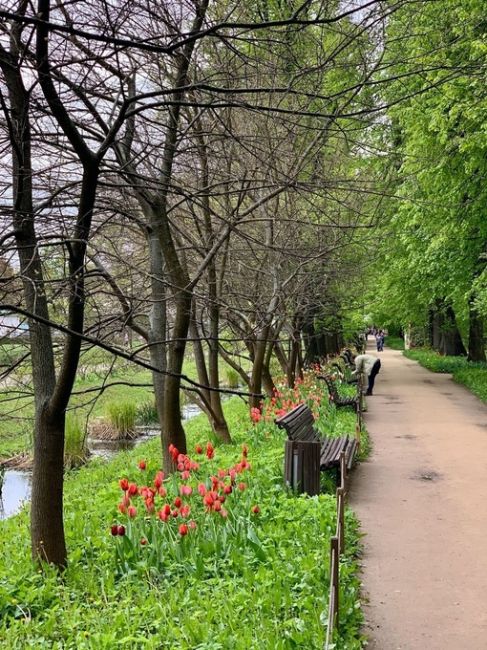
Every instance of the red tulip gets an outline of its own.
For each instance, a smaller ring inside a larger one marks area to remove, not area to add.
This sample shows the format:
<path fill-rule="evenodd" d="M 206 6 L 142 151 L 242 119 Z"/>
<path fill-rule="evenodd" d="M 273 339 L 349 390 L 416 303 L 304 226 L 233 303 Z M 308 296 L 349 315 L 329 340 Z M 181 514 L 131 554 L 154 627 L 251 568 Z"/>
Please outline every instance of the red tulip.
<path fill-rule="evenodd" d="M 110 531 L 111 529 L 111 535 L 113 536 L 117 536 L 118 534 L 118 526 L 119 525 L 116 524 L 112 525 Z"/>
<path fill-rule="evenodd" d="M 144 546 L 148 543 L 148 540 L 145 538 L 141 538 L 140 543 L 143 547 Z"/>
<path fill-rule="evenodd" d="M 262 416 L 261 412 L 259 408 L 253 407 L 250 411 L 250 415 L 251 419 L 254 423 L 254 424 L 259 422 L 260 421 Z"/>
<path fill-rule="evenodd" d="M 181 517 L 185 518 L 189 516 L 190 512 L 190 506 L 188 505 L 182 505 L 180 509 L 180 513 Z"/>
<path fill-rule="evenodd" d="M 126 531 L 124 526 L 123 525 L 119 525 L 117 531 L 117 532 L 119 536 L 124 536 Z"/>
<path fill-rule="evenodd" d="M 178 449 L 172 444 L 170 444 L 168 449 L 173 461 L 173 462 L 177 462 L 178 458 L 179 454 L 180 456 Z"/>
<path fill-rule="evenodd" d="M 127 513 L 130 518 L 134 518 L 137 514 L 137 512 L 136 508 L 132 505 L 128 507 L 127 512 Z"/>
<path fill-rule="evenodd" d="M 162 509 L 161 512 L 162 512 L 166 515 L 169 516 L 171 512 L 171 508 L 169 504 L 165 504 Z"/>
<path fill-rule="evenodd" d="M 197 444 L 195 448 L 195 452 L 198 454 L 202 454 L 203 453 L 203 449 L 201 445 L 199 444 Z"/>
<path fill-rule="evenodd" d="M 158 473 L 155 478 L 154 481 L 154 485 L 156 489 L 160 489 L 162 485 L 163 481 L 163 480 L 159 473 Z"/>
<path fill-rule="evenodd" d="M 176 497 L 174 500 L 174 504 L 177 508 L 181 507 L 182 503 L 182 501 L 180 497 Z"/>
<path fill-rule="evenodd" d="M 202 483 L 200 483 L 197 488 L 200 495 L 203 496 L 205 495 L 207 490 L 206 491 L 206 486 Z"/>
<path fill-rule="evenodd" d="M 214 456 L 214 448 L 211 442 L 207 442 L 206 448 L 206 452 L 207 458 L 211 460 Z"/>
<path fill-rule="evenodd" d="M 125 491 L 128 489 L 129 485 L 128 479 L 124 478 L 119 481 L 119 485 L 122 490 Z"/>
<path fill-rule="evenodd" d="M 246 488 L 247 487 L 245 483 L 244 482 L 240 482 L 238 485 L 238 489 L 241 491 L 244 491 Z"/>
<path fill-rule="evenodd" d="M 260 509 L 258 505 L 254 505 L 252 508 L 252 512 L 255 514 L 259 514 L 260 513 Z"/>
<path fill-rule="evenodd" d="M 232 493 L 233 489 L 231 485 L 225 485 L 224 489 L 223 487 L 224 494 L 228 494 L 227 495 Z"/>
<path fill-rule="evenodd" d="M 128 492 L 130 495 L 134 495 L 137 494 L 137 485 L 134 483 L 130 483 L 128 487 Z"/>
<path fill-rule="evenodd" d="M 192 487 L 187 485 L 181 485 L 180 488 L 180 493 L 185 496 L 190 496 L 192 493 Z"/>
<path fill-rule="evenodd" d="M 179 527 L 179 534 L 182 536 L 184 536 L 188 534 L 188 526 L 185 524 L 181 524 Z"/>
<path fill-rule="evenodd" d="M 146 462 L 145 460 L 141 460 L 138 462 L 138 466 L 140 470 L 145 470 L 146 468 Z"/>

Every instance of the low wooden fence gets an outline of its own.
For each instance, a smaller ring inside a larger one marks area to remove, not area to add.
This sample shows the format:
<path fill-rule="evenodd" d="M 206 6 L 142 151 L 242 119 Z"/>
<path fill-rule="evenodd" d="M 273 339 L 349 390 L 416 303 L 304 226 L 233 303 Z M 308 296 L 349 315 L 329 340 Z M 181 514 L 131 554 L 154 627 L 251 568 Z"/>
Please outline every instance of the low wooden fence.
<path fill-rule="evenodd" d="M 339 575 L 340 555 L 344 552 L 345 546 L 345 499 L 347 491 L 347 470 L 344 453 L 342 453 L 340 459 L 340 475 L 341 479 L 340 484 L 336 491 L 336 503 L 337 507 L 336 528 L 335 535 L 330 538 L 330 573 L 328 614 L 326 636 L 324 649 L 328 650 L 332 644 L 334 631 L 339 629 Z M 361 435 L 363 424 L 363 420 L 362 416 L 364 408 L 363 395 L 363 386 L 364 378 L 360 374 L 357 385 L 357 413 L 356 432 L 357 440 L 360 450 Z"/>

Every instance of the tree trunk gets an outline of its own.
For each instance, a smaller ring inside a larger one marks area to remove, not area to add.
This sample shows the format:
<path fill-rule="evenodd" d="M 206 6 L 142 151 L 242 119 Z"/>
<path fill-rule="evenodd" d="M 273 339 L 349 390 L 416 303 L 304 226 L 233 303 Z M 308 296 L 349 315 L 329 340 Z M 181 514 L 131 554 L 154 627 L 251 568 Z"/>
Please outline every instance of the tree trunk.
<path fill-rule="evenodd" d="M 262 379 L 263 385 L 267 395 L 271 397 L 275 394 L 276 388 L 270 370 L 270 363 L 272 356 L 272 352 L 274 348 L 274 341 L 268 342 L 263 365 L 262 374 Z"/>
<path fill-rule="evenodd" d="M 166 350 L 167 328 L 166 289 L 163 273 L 163 259 L 157 236 L 154 232 L 150 232 L 148 239 L 150 259 L 151 285 L 151 298 L 152 302 L 148 338 L 151 364 L 161 372 L 152 371 L 152 379 L 154 388 L 155 400 L 162 435 L 162 430 L 164 425 L 165 399 L 165 372 L 167 368 L 167 354 Z"/>
<path fill-rule="evenodd" d="M 29 330 L 32 376 L 35 399 L 33 489 L 31 504 L 31 548 L 33 559 L 51 562 L 61 568 L 66 567 L 67 559 L 63 522 L 63 505 L 62 501 L 64 458 L 64 415 L 56 421 L 48 412 L 48 405 L 56 386 L 53 345 L 49 326 L 36 320 L 35 315 L 49 321 L 49 313 L 44 283 L 43 272 L 35 228 L 32 195 L 31 139 L 29 107 L 29 96 L 24 87 L 18 63 L 19 52 L 6 53 L 0 45 L 0 63 L 7 83 L 11 108 L 10 115 L 13 130 L 9 133 L 12 145 L 13 221 L 25 302 L 27 310 L 34 315 L 29 320 Z M 10 40 L 13 47 L 17 47 L 20 34 Z"/>
<path fill-rule="evenodd" d="M 440 350 L 442 354 L 456 356 L 466 355 L 466 350 L 463 344 L 456 322 L 455 314 L 451 305 L 447 305 L 444 314 L 444 319 L 442 327 L 442 332 Z"/>
<path fill-rule="evenodd" d="M 169 350 L 168 361 L 168 375 L 165 381 L 164 406 L 164 415 L 162 435 L 163 455 L 163 464 L 165 472 L 169 472 L 174 469 L 171 458 L 168 453 L 168 448 L 171 443 L 182 453 L 186 455 L 187 449 L 186 437 L 181 418 L 181 405 L 180 400 L 181 376 L 185 353 L 186 342 L 190 320 L 191 306 L 191 295 L 181 289 L 175 298 L 176 306 L 176 312 L 171 339 L 168 345 Z"/>
<path fill-rule="evenodd" d="M 261 404 L 262 382 L 262 378 L 267 340 L 265 328 L 257 334 L 254 346 L 254 355 L 250 383 L 250 391 L 255 394 L 250 397 L 250 408 L 260 408 Z"/>
<path fill-rule="evenodd" d="M 468 360 L 485 362 L 486 358 L 485 352 L 484 335 L 484 325 L 483 320 L 479 315 L 475 305 L 475 300 L 473 296 L 471 296 L 468 301 L 469 311 L 469 326 L 468 349 Z"/>
<path fill-rule="evenodd" d="M 67 552 L 65 542 L 63 520 L 63 482 L 65 413 L 50 414 L 48 408 L 44 408 L 36 417 L 36 434 L 34 440 L 34 460 L 32 480 L 31 519 L 31 533 L 33 558 L 47 561 L 61 568 L 66 566 L 67 560 Z"/>
<path fill-rule="evenodd" d="M 443 324 L 442 301 L 437 299 L 435 302 L 435 307 L 431 310 L 432 316 L 431 320 L 432 340 L 432 346 L 434 350 L 440 351 L 442 343 L 442 332 Z"/>
<path fill-rule="evenodd" d="M 210 331 L 208 357 L 210 387 L 218 389 L 220 384 L 219 373 L 219 348 L 218 344 L 219 332 L 219 324 L 220 316 L 217 291 L 217 280 L 214 260 L 209 266 L 208 271 L 209 293 L 209 303 Z M 231 438 L 230 433 L 223 410 L 220 393 L 216 391 L 210 391 L 213 421 L 212 425 L 215 433 L 219 439 L 226 443 L 231 442 Z"/>

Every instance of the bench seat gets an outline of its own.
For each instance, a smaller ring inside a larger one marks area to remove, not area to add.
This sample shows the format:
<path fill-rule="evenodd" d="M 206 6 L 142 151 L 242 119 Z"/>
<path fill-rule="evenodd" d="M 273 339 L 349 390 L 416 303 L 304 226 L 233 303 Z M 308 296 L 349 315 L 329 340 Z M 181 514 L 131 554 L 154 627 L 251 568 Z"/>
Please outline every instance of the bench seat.
<path fill-rule="evenodd" d="M 318 375 L 317 378 L 321 380 L 325 381 L 328 389 L 330 400 L 338 407 L 352 406 L 352 407 L 356 408 L 359 400 L 358 396 L 352 397 L 341 397 L 338 392 L 336 385 L 333 379 L 326 375 Z"/>
<path fill-rule="evenodd" d="M 352 436 L 328 437 L 322 439 L 314 427 L 314 419 L 311 411 L 307 405 L 302 403 L 283 416 L 275 420 L 276 425 L 286 431 L 289 440 L 297 442 L 318 442 L 321 444 L 320 461 L 320 470 L 323 471 L 334 468 L 340 468 L 340 455 L 344 451 L 347 470 L 352 468 L 358 448 L 357 440 Z"/>

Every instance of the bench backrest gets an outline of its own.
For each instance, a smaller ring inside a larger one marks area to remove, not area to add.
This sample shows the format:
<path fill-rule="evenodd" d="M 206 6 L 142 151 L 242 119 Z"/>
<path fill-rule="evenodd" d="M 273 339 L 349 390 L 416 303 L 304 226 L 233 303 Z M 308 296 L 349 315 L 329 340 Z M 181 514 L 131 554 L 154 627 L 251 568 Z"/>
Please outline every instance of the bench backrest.
<path fill-rule="evenodd" d="M 314 420 L 312 412 L 306 404 L 299 405 L 283 416 L 275 420 L 276 425 L 286 431 L 289 440 L 298 441 L 320 441 L 320 437 L 314 428 Z"/>
<path fill-rule="evenodd" d="M 335 383 L 329 376 L 325 375 L 318 375 L 317 378 L 325 381 L 329 392 L 329 395 L 336 401 L 338 397 L 338 391 Z"/>

